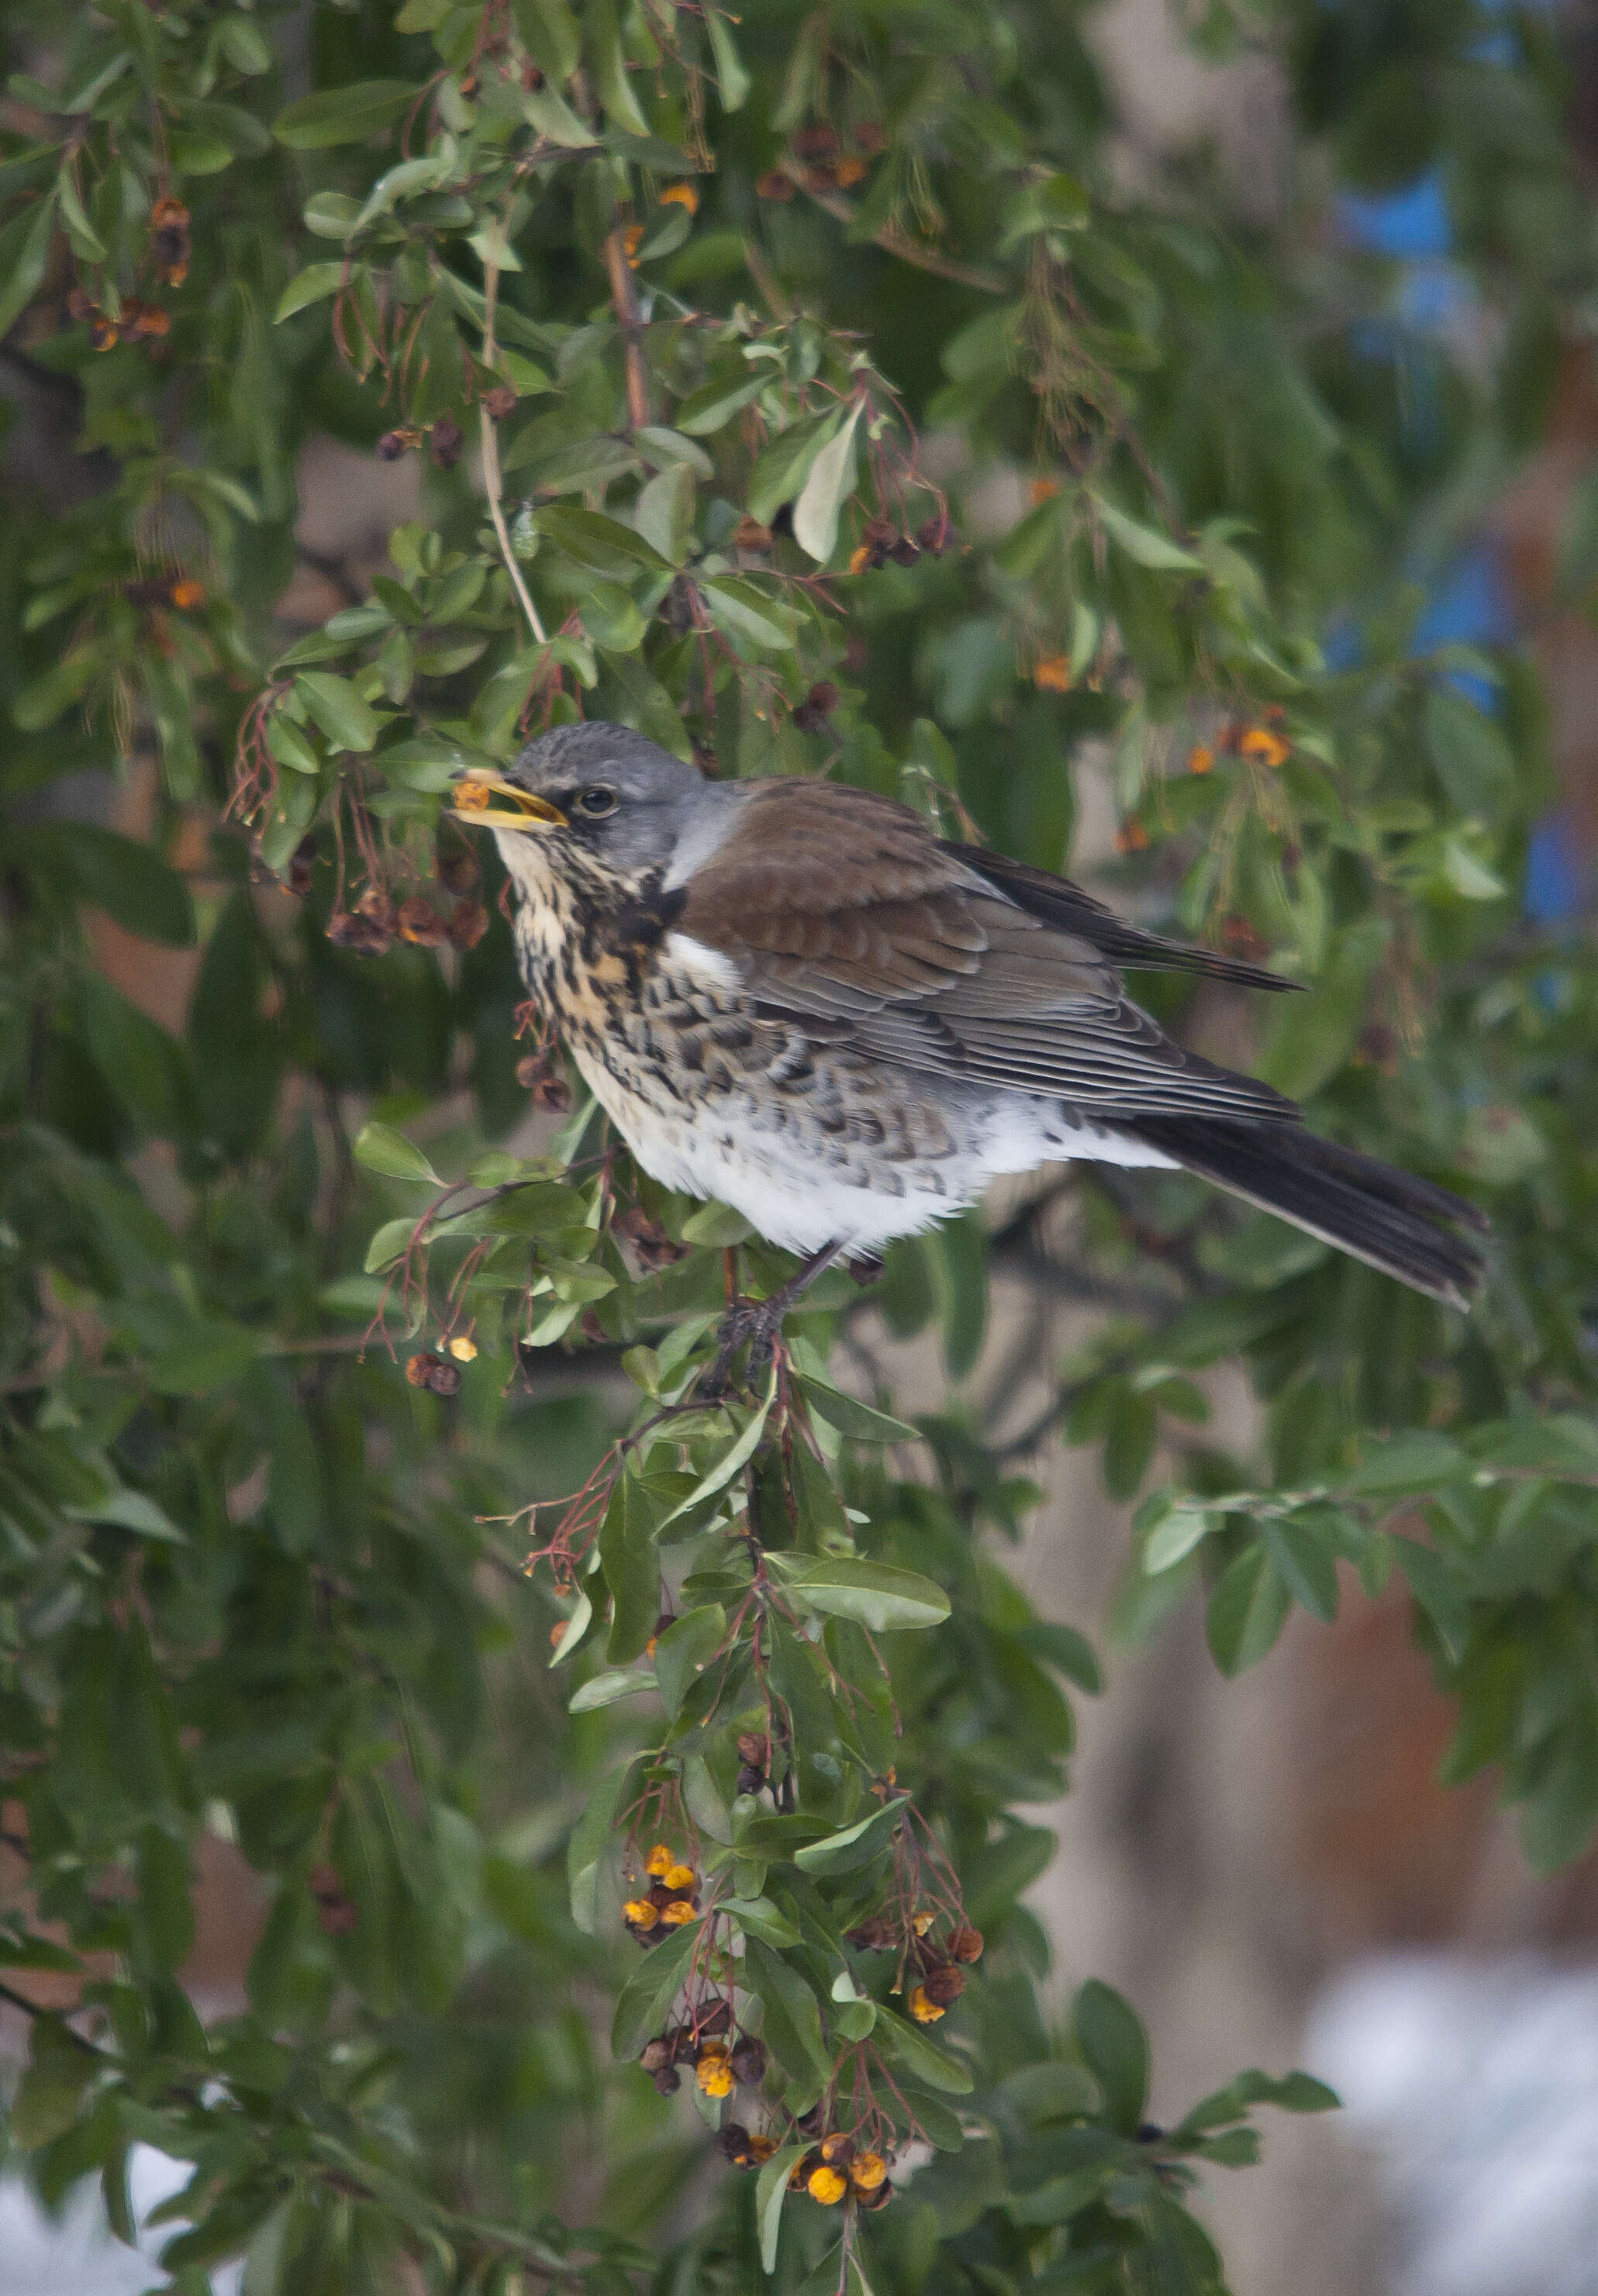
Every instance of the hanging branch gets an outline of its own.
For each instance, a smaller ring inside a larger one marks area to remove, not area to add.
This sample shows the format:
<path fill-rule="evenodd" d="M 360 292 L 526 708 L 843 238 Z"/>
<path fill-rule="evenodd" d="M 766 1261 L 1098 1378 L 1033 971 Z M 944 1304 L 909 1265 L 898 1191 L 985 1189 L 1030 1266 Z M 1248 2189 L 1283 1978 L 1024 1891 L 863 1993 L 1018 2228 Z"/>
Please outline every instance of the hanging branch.
<path fill-rule="evenodd" d="M 483 479 L 488 508 L 501 556 L 536 643 L 546 644 L 548 637 L 512 547 L 503 510 L 502 486 L 496 424 L 483 398 L 479 397 L 479 414 Z M 496 353 L 495 329 L 500 266 L 496 260 L 484 261 L 485 299 L 483 362 L 486 368 L 493 369 Z"/>

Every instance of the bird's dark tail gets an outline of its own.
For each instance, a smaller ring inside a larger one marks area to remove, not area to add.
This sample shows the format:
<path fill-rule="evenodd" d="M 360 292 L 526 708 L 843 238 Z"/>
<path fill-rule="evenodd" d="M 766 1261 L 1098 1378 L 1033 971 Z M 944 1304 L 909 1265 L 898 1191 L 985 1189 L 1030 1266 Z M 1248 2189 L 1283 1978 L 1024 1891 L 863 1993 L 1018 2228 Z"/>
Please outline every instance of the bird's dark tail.
<path fill-rule="evenodd" d="M 1267 1124 L 1151 1117 L 1118 1128 L 1168 1153 L 1185 1168 L 1426 1294 L 1463 1308 L 1484 1273 L 1483 1256 L 1472 1237 L 1487 1232 L 1488 1223 L 1476 1207 L 1430 1183 L 1292 1124 Z"/>

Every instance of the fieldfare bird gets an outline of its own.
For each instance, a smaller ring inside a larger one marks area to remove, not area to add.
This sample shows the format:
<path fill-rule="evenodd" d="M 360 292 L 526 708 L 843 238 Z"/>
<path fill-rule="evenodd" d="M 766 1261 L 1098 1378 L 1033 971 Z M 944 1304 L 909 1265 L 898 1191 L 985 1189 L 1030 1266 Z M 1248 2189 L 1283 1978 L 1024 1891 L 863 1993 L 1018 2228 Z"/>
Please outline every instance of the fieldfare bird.
<path fill-rule="evenodd" d="M 633 730 L 587 722 L 535 739 L 503 774 L 471 769 L 455 785 L 457 816 L 492 830 L 518 897 L 514 937 L 529 994 L 556 1024 L 585 1078 L 644 1170 L 668 1187 L 732 1205 L 770 1242 L 808 1257 L 798 1277 L 736 1335 L 767 1341 L 803 1283 L 839 1254 L 866 1257 L 976 1201 L 991 1177 L 1071 1158 L 1191 1171 L 1432 1297 L 1462 1307 L 1481 1275 L 1477 1209 L 1432 1184 L 1307 1131 L 1292 1102 L 1176 1044 L 1121 989 L 1119 968 L 1171 970 L 1274 990 L 1295 985 L 1232 956 L 1181 946 L 1129 924 L 1072 883 L 988 849 L 947 842 L 907 807 L 853 787 L 793 776 L 717 783 Z"/>

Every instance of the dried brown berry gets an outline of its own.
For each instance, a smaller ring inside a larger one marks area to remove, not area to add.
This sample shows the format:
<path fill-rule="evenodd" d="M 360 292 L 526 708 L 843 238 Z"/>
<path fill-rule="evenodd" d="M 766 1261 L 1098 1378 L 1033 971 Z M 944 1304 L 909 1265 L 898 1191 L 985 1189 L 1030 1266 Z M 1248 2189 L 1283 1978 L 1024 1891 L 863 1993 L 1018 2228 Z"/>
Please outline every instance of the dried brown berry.
<path fill-rule="evenodd" d="M 902 567 L 915 563 L 922 554 L 919 545 L 909 537 L 901 537 L 888 547 L 887 555 Z"/>
<path fill-rule="evenodd" d="M 457 1365 L 443 1357 L 429 1353 L 416 1353 L 406 1359 L 406 1378 L 414 1386 L 443 1397 L 450 1397 L 458 1392 L 462 1382 L 462 1372 Z"/>
<path fill-rule="evenodd" d="M 956 1961 L 966 1964 L 973 1964 L 980 1958 L 984 1948 L 984 1939 L 980 1931 L 971 1925 L 963 1925 L 953 1931 L 948 1940 L 948 1949 Z"/>
<path fill-rule="evenodd" d="M 288 890 L 295 898 L 303 898 L 310 892 L 317 849 L 315 838 L 307 834 L 296 849 L 290 864 L 287 881 Z"/>
<path fill-rule="evenodd" d="M 823 2106 L 818 2103 L 798 2119 L 795 2124 L 800 2134 L 807 2137 L 816 2137 L 822 2135 L 825 2127 L 825 2113 Z"/>
<path fill-rule="evenodd" d="M 672 1265 L 684 1257 L 686 1249 L 673 1241 L 662 1225 L 652 1218 L 639 1206 L 633 1206 L 612 1222 L 612 1233 L 628 1242 L 642 1267 L 647 1271 Z"/>
<path fill-rule="evenodd" d="M 517 394 L 509 385 L 495 385 L 482 394 L 481 404 L 484 409 L 496 422 L 502 422 L 512 414 L 518 402 Z"/>
<path fill-rule="evenodd" d="M 309 1891 L 316 1906 L 318 1921 L 324 1932 L 331 1936 L 348 1935 L 356 1927 L 358 1917 L 356 1909 L 345 1890 L 338 1872 L 330 1865 L 324 1863 L 314 1866 L 308 1879 Z"/>
<path fill-rule="evenodd" d="M 674 2062 L 676 2054 L 676 2036 L 666 2035 L 649 2040 L 641 2053 L 640 2061 L 643 2070 L 651 2074 Z"/>
<path fill-rule="evenodd" d="M 192 254 L 190 212 L 182 201 L 168 195 L 157 200 L 151 209 L 152 247 L 156 264 L 166 285 L 178 287 L 185 279 Z"/>
<path fill-rule="evenodd" d="M 413 895 L 400 904 L 396 919 L 398 932 L 405 940 L 418 946 L 433 947 L 441 945 L 447 938 L 447 928 L 429 902 L 421 895 Z"/>
<path fill-rule="evenodd" d="M 764 1769 L 769 1758 L 768 1738 L 763 1733 L 746 1731 L 739 1734 L 735 1742 L 742 1761 Z"/>
<path fill-rule="evenodd" d="M 429 434 L 429 452 L 435 465 L 443 470 L 452 469 L 459 462 L 463 444 L 463 434 L 460 425 L 448 414 L 438 417 L 431 426 Z"/>
<path fill-rule="evenodd" d="M 864 2210 L 875 2211 L 888 2205 L 894 2194 L 894 2185 L 884 2177 L 880 2183 L 863 2191 L 857 2189 L 857 2206 Z"/>
<path fill-rule="evenodd" d="M 819 731 L 838 706 L 840 698 L 838 688 L 831 680 L 821 680 L 812 686 L 793 710 L 793 722 L 799 730 L 808 733 Z"/>
<path fill-rule="evenodd" d="M 732 2022 L 731 2005 L 725 1999 L 716 2001 L 701 2013 L 698 2020 L 697 2033 L 701 2039 L 726 2034 L 730 2030 Z"/>
<path fill-rule="evenodd" d="M 652 2075 L 653 2085 L 659 2093 L 664 2095 L 670 2095 L 677 2092 L 681 2085 L 681 2073 L 674 2067 L 667 2066 L 658 2070 Z"/>
<path fill-rule="evenodd" d="M 421 444 L 421 432 L 410 427 L 396 427 L 379 437 L 374 450 L 379 459 L 387 462 L 396 461 Z"/>
<path fill-rule="evenodd" d="M 456 903 L 447 924 L 447 932 L 450 944 L 458 949 L 469 950 L 476 947 L 488 932 L 490 922 L 488 911 L 480 902 L 463 898 Z"/>
<path fill-rule="evenodd" d="M 729 2120 L 717 2134 L 715 2140 L 716 2147 L 725 2160 L 735 2165 L 747 2165 L 750 2159 L 750 2133 L 741 2123 Z"/>
<path fill-rule="evenodd" d="M 357 955 L 382 954 L 390 946 L 391 936 L 382 926 L 365 917 L 345 912 L 334 912 L 330 917 L 326 930 L 328 939 L 335 945 Z"/>
<path fill-rule="evenodd" d="M 868 156 L 876 156 L 888 148 L 889 139 L 881 124 L 875 121 L 865 121 L 856 124 L 852 131 L 852 140 L 856 150 Z"/>
<path fill-rule="evenodd" d="M 824 2162 L 847 2167 L 853 2158 L 856 2148 L 852 2138 L 845 2132 L 834 2132 L 824 2137 L 820 2149 Z"/>
<path fill-rule="evenodd" d="M 949 1964 L 930 1970 L 922 1980 L 922 1988 L 929 1998 L 940 2008 L 950 2007 L 964 1990 L 968 1980 L 964 1970 L 956 1964 Z"/>
<path fill-rule="evenodd" d="M 439 855 L 437 864 L 438 880 L 447 890 L 458 895 L 472 892 L 480 882 L 480 867 L 474 855 L 468 850 Z"/>
<path fill-rule="evenodd" d="M 755 188 L 758 198 L 777 202 L 791 201 L 794 195 L 795 186 L 791 178 L 784 170 L 778 168 L 766 171 L 757 180 Z"/>
<path fill-rule="evenodd" d="M 894 1941 L 894 1931 L 887 1918 L 879 1915 L 872 1917 L 847 1931 L 845 1934 L 848 1942 L 861 1950 L 874 1951 L 887 1949 Z"/>
<path fill-rule="evenodd" d="M 766 1783 L 765 1771 L 750 1764 L 740 1765 L 736 1779 L 736 1790 L 739 1794 L 756 1794 L 763 1790 Z"/>
<path fill-rule="evenodd" d="M 764 2043 L 755 2037 L 745 2037 L 736 2043 L 731 2053 L 731 2065 L 735 2080 L 742 2086 L 757 2087 L 764 2078 L 768 2062 L 767 2053 Z"/>
<path fill-rule="evenodd" d="M 69 317 L 75 322 L 85 323 L 95 315 L 98 308 L 81 286 L 75 284 L 69 291 L 66 299 L 66 309 Z"/>
<path fill-rule="evenodd" d="M 770 553 L 774 540 L 771 529 L 746 513 L 734 528 L 730 538 L 733 546 L 740 550 L 762 554 Z"/>
<path fill-rule="evenodd" d="M 878 514 L 866 520 L 863 531 L 863 541 L 870 549 L 885 549 L 896 539 L 896 530 L 890 521 Z"/>
<path fill-rule="evenodd" d="M 392 932 L 396 922 L 395 906 L 386 890 L 379 886 L 368 885 L 358 897 L 355 905 L 356 912 L 360 916 Z"/>
<path fill-rule="evenodd" d="M 869 659 L 869 651 L 866 640 L 859 635 L 851 635 L 846 642 L 845 655 L 845 668 L 849 676 L 858 676 L 865 671 Z"/>
<path fill-rule="evenodd" d="M 947 545 L 948 535 L 948 521 L 945 513 L 930 517 L 918 528 L 915 537 L 922 551 L 933 555 L 940 555 Z"/>
<path fill-rule="evenodd" d="M 797 131 L 792 139 L 794 150 L 801 158 L 812 161 L 824 161 L 834 157 L 841 147 L 837 132 L 825 123 L 816 123 Z"/>
<path fill-rule="evenodd" d="M 533 1087 L 534 1103 L 540 1110 L 549 1113 L 562 1114 L 570 1111 L 573 1104 L 572 1088 L 562 1075 L 552 1072 L 542 1077 Z"/>

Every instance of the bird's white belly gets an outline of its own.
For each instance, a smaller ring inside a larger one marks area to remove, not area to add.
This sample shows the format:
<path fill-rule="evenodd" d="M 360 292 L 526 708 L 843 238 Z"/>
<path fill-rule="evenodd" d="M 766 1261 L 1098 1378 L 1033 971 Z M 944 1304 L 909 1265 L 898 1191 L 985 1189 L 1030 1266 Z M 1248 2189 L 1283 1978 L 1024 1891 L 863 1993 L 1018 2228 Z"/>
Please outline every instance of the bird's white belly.
<path fill-rule="evenodd" d="M 825 1152 L 812 1136 L 774 1129 L 733 1102 L 688 1113 L 641 1096 L 603 1063 L 573 1047 L 578 1067 L 644 1170 L 667 1188 L 729 1204 L 772 1244 L 806 1255 L 836 1241 L 851 1252 L 875 1253 L 897 1238 L 919 1233 L 978 1201 L 991 1177 L 1078 1158 L 1130 1166 L 1175 1167 L 1174 1159 L 1113 1132 L 1071 1121 L 1055 1102 L 1002 1092 L 951 1098 L 941 1110 L 955 1143 L 937 1157 L 888 1159 L 866 1150 Z"/>

